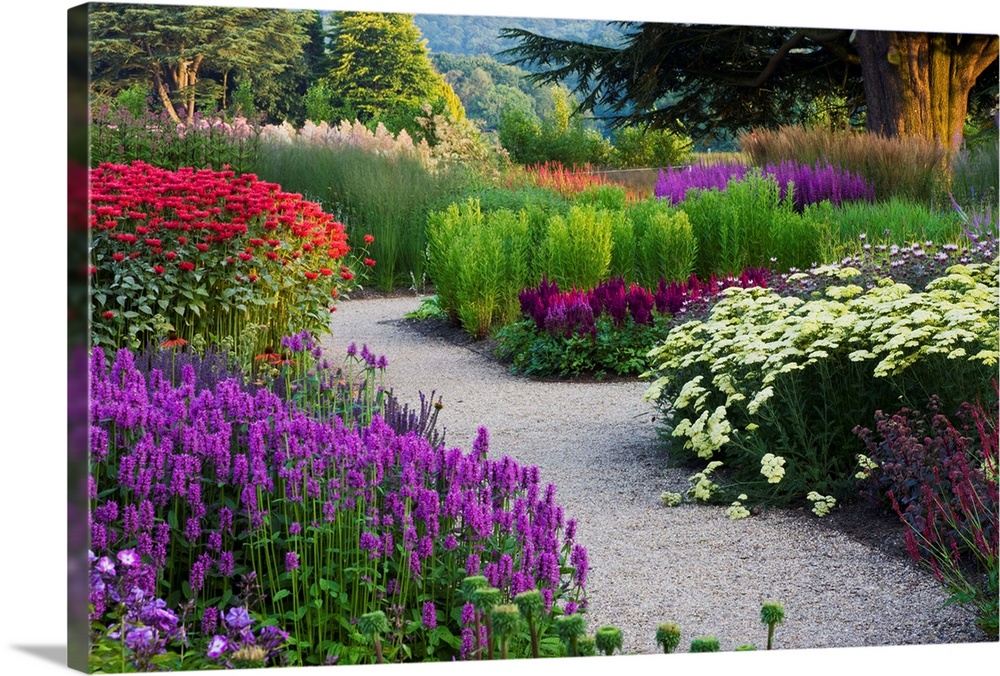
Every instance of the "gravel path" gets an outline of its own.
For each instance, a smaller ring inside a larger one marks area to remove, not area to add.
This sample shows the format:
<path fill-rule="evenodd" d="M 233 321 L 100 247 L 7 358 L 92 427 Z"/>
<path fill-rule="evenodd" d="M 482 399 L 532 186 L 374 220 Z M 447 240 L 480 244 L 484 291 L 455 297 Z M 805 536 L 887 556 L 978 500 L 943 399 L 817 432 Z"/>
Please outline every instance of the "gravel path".
<path fill-rule="evenodd" d="M 759 621 L 760 602 L 769 598 L 783 602 L 786 620 L 776 631 L 776 646 L 783 649 L 972 642 L 986 640 L 973 626 L 973 616 L 959 607 L 941 608 L 947 598 L 934 578 L 915 567 L 899 546 L 885 545 L 899 535 L 893 524 L 871 519 L 856 510 L 839 510 L 822 521 L 805 511 L 768 511 L 747 520 L 731 521 L 718 506 L 660 507 L 659 496 L 663 490 L 684 491 L 689 471 L 668 468 L 657 443 L 652 410 L 642 400 L 642 382 L 540 382 L 513 375 L 474 346 L 423 331 L 402 317 L 419 306 L 420 298 L 408 296 L 342 302 L 333 319 L 334 334 L 323 345 L 337 359 L 352 341 L 388 357 L 387 381 L 404 402 L 417 403 L 418 392 L 443 394 L 444 408 L 438 423 L 447 429 L 446 444 L 469 450 L 480 424 L 489 428 L 492 458 L 509 455 L 522 463 L 540 466 L 543 481 L 554 483 L 567 516 L 579 520 L 578 541 L 587 547 L 590 560 L 588 630 L 612 623 L 623 630 L 625 652 L 656 653 L 655 626 L 670 619 L 682 627 L 681 652 L 695 635 L 717 635 L 724 651 L 748 642 L 766 645 L 766 628 Z"/>

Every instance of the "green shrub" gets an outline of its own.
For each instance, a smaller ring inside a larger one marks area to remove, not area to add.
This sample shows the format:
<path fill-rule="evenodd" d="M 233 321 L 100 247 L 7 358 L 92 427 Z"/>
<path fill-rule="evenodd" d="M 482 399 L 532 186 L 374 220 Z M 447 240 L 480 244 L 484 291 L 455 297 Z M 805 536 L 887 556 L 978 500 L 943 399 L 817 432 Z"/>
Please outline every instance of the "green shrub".
<path fill-rule="evenodd" d="M 697 256 L 694 271 L 702 279 L 714 274 L 736 274 L 749 267 L 769 267 L 786 272 L 792 268 L 805 269 L 828 258 L 830 242 L 826 225 L 805 214 L 799 215 L 794 211 L 792 191 L 782 200 L 777 180 L 753 171 L 742 180 L 730 181 L 726 190 L 690 190 L 681 206 L 689 218 L 697 243 Z"/>
<path fill-rule="evenodd" d="M 672 211 L 663 210 L 652 215 L 638 242 L 637 260 L 638 282 L 649 289 L 656 288 L 660 280 L 681 282 L 688 279 L 693 271 L 697 254 L 697 242 L 687 215 L 682 211 Z"/>
<path fill-rule="evenodd" d="M 676 166 L 686 163 L 690 157 L 691 140 L 668 131 L 660 130 L 644 129 L 640 127 L 631 126 L 619 129 L 612 137 L 612 149 L 609 165 L 616 168 L 643 168 Z"/>
<path fill-rule="evenodd" d="M 573 206 L 566 217 L 555 215 L 549 219 L 547 233 L 540 252 L 546 275 L 563 289 L 574 288 L 585 289 L 593 287 L 608 276 L 611 261 L 613 221 L 625 219 L 624 213 L 597 209 L 593 207 Z"/>
<path fill-rule="evenodd" d="M 519 313 L 518 292 L 529 283 L 528 253 L 530 244 L 529 225 L 526 214 L 503 210 L 484 213 L 476 200 L 469 200 L 461 205 L 453 204 L 443 211 L 431 213 L 427 226 L 429 270 L 435 282 L 438 299 L 445 312 L 475 338 L 484 338 L 498 327 L 514 321 Z"/>

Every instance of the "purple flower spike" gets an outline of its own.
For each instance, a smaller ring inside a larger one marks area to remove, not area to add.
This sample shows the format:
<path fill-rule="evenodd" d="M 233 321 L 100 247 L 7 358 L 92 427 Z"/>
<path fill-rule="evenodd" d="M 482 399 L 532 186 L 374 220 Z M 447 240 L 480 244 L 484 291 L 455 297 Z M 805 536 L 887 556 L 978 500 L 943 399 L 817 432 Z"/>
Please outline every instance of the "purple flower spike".
<path fill-rule="evenodd" d="M 434 603 L 430 601 L 423 604 L 422 620 L 424 625 L 427 629 L 434 629 L 437 625 L 436 609 Z"/>

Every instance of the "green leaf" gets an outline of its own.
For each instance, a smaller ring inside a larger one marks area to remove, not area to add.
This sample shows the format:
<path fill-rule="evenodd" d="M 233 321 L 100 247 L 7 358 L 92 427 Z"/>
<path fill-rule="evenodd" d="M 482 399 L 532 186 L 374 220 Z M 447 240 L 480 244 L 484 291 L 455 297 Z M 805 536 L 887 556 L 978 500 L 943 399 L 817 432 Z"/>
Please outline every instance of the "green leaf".
<path fill-rule="evenodd" d="M 138 312 L 132 311 L 126 311 L 122 313 L 122 316 L 128 319 L 133 319 L 139 316 Z"/>
<path fill-rule="evenodd" d="M 153 310 L 152 309 L 149 305 L 144 304 L 139 306 L 139 310 L 143 313 L 146 314 L 153 314 Z"/>
<path fill-rule="evenodd" d="M 272 601 L 276 602 L 286 597 L 291 595 L 291 592 L 287 589 L 282 589 L 272 596 Z"/>
<path fill-rule="evenodd" d="M 106 294 L 98 293 L 93 296 L 95 300 L 97 300 L 100 305 L 103 306 L 106 304 L 107 298 Z"/>
<path fill-rule="evenodd" d="M 158 299 L 157 303 L 161 309 L 166 310 L 169 308 L 170 302 L 168 299 Z"/>
<path fill-rule="evenodd" d="M 183 316 L 185 314 L 186 308 L 184 305 L 178 303 L 174 308 L 174 311 L 178 314 Z"/>

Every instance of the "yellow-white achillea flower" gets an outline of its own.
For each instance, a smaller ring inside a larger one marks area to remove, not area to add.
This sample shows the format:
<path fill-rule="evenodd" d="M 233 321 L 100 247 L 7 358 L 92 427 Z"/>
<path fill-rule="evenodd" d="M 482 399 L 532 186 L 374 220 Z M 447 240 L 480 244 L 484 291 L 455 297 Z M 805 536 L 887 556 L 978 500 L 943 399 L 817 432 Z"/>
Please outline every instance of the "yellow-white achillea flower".
<path fill-rule="evenodd" d="M 805 497 L 814 503 L 812 510 L 818 517 L 823 517 L 827 515 L 836 504 L 836 499 L 832 496 L 824 496 L 815 491 L 812 491 Z"/>
<path fill-rule="evenodd" d="M 779 483 L 783 477 L 785 473 L 784 467 L 785 463 L 785 459 L 780 456 L 776 456 L 772 453 L 767 453 L 761 459 L 761 474 L 765 476 L 769 483 Z"/>

